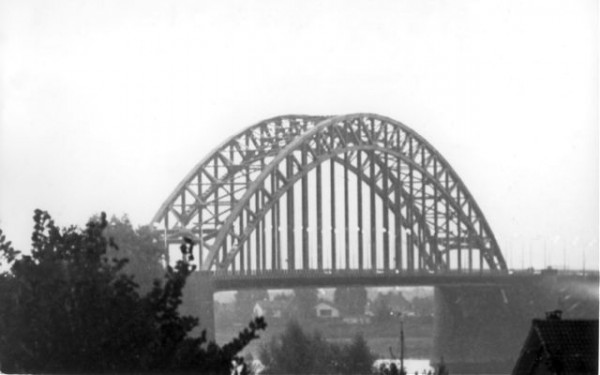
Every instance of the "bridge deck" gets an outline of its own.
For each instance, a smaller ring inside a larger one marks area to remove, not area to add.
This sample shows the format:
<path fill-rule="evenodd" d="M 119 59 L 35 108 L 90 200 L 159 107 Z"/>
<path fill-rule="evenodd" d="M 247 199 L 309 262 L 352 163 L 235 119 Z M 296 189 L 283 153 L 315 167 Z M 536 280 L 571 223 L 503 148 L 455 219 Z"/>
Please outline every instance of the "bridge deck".
<path fill-rule="evenodd" d="M 314 270 L 308 271 L 280 270 L 276 271 L 246 272 L 213 272 L 201 271 L 205 275 L 211 275 L 216 290 L 263 289 L 282 289 L 304 287 L 372 286 L 425 286 L 450 285 L 459 286 L 463 285 L 482 286 L 488 286 L 511 285 L 554 277 L 561 278 L 587 279 L 598 282 L 598 271 L 584 272 L 574 271 L 568 272 L 552 270 L 536 271 L 531 270 L 523 271 L 498 271 L 464 272 L 455 271 L 437 272 L 418 271 L 410 272 L 397 272 L 393 270 Z"/>

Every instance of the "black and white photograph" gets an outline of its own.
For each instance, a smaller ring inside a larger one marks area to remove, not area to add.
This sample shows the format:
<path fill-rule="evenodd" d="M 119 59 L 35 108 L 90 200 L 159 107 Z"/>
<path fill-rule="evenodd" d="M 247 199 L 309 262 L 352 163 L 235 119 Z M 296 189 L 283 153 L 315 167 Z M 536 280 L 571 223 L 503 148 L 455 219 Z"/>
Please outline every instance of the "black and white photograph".
<path fill-rule="evenodd" d="M 0 374 L 164 374 L 292 375 L 598 374 L 599 262 L 599 88 L 600 4 L 593 0 L 245 0 L 0 0 Z"/>

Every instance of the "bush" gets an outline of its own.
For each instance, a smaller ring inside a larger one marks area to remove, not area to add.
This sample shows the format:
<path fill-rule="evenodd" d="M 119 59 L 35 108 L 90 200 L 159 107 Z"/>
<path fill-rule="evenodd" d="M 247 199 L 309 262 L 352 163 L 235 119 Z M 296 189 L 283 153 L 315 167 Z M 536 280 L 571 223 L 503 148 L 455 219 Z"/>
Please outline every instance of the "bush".
<path fill-rule="evenodd" d="M 168 267 L 163 282 L 156 280 L 148 294 L 141 296 L 132 277 L 121 272 L 128 259 L 107 256 L 107 249 L 117 250 L 118 246 L 103 234 L 107 224 L 105 214 L 89 222 L 84 230 L 72 227 L 60 230 L 46 212 L 35 210 L 31 255 L 23 255 L 11 246 L 0 233 L 0 255 L 11 270 L 0 274 L 0 371 L 5 372 L 51 373 L 82 372 L 179 372 L 192 371 L 227 375 L 233 359 L 266 325 L 262 319 L 256 319 L 230 343 L 220 347 L 212 342 L 208 343 L 204 334 L 194 339 L 188 335 L 199 323 L 195 317 L 181 316 L 178 312 L 186 279 L 194 269 L 184 261 L 178 262 L 174 268 Z M 182 249 L 183 254 L 191 254 L 192 244 L 183 244 Z"/>

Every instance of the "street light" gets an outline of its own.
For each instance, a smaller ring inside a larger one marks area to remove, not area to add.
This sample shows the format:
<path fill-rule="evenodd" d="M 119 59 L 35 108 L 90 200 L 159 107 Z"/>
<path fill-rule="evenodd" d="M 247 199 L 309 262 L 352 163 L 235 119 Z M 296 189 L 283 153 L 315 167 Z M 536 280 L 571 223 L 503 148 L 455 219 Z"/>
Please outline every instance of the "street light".
<path fill-rule="evenodd" d="M 400 375 L 405 375 L 406 373 L 404 369 L 404 336 L 403 321 L 403 317 L 401 312 L 393 312 L 391 313 L 400 319 Z"/>

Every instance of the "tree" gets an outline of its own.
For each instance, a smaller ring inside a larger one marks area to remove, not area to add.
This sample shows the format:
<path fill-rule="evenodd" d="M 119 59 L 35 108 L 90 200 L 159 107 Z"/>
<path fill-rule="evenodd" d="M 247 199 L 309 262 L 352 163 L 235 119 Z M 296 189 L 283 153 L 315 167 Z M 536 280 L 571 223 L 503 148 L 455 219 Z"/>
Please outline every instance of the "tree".
<path fill-rule="evenodd" d="M 318 301 L 318 290 L 311 288 L 303 288 L 299 289 L 294 289 L 294 296 L 292 300 L 292 304 L 293 314 L 297 317 L 303 319 L 309 319 L 315 317 L 315 307 Z"/>
<path fill-rule="evenodd" d="M 334 295 L 334 301 L 336 304 L 345 315 L 360 315 L 364 314 L 367 301 L 367 290 L 363 287 L 354 287 L 350 288 L 346 287 L 347 288 L 336 288 Z"/>
<path fill-rule="evenodd" d="M 362 335 L 358 334 L 354 336 L 352 341 L 345 349 L 342 372 L 345 374 L 367 374 L 371 372 L 372 365 L 376 357 L 371 353 L 366 341 Z"/>
<path fill-rule="evenodd" d="M 128 260 L 107 255 L 107 248 L 119 248 L 104 233 L 108 224 L 103 213 L 98 220 L 91 220 L 83 231 L 75 227 L 59 229 L 46 212 L 35 210 L 31 255 L 23 255 L 11 246 L 0 233 L 0 257 L 11 269 L 0 274 L 0 370 L 4 372 L 42 372 L 47 373 L 70 372 L 174 372 L 194 371 L 219 374 L 229 373 L 230 362 L 266 325 L 262 319 L 256 319 L 231 342 L 221 347 L 212 342 L 208 343 L 205 334 L 194 338 L 188 335 L 199 322 L 196 318 L 180 315 L 178 311 L 186 279 L 193 270 L 185 261 L 179 261 L 174 268 L 168 267 L 163 280 L 155 282 L 149 293 L 141 296 L 132 276 L 122 272 Z M 192 253 L 192 245 L 184 244 L 182 250 L 183 255 Z"/>
<path fill-rule="evenodd" d="M 372 309 L 374 316 L 374 320 L 379 323 L 388 322 L 392 317 L 393 312 L 390 306 L 389 300 L 381 295 L 377 295 L 379 296 L 373 301 L 372 305 Z"/>
<path fill-rule="evenodd" d="M 401 313 L 410 309 L 412 304 L 406 300 L 401 292 L 392 292 L 388 291 L 387 293 L 378 293 L 374 301 L 372 310 L 376 321 L 383 322 L 388 320 L 397 313 Z"/>
<path fill-rule="evenodd" d="M 312 373 L 314 360 L 311 346 L 310 339 L 304 332 L 297 321 L 293 320 L 288 323 L 285 330 L 279 338 L 274 339 L 269 342 L 268 349 L 262 351 L 261 355 L 261 359 L 268 369 L 268 373 L 275 374 L 308 374 Z"/>
<path fill-rule="evenodd" d="M 262 346 L 259 354 L 261 361 L 266 367 L 266 374 L 365 374 L 370 373 L 371 366 L 374 358 L 362 336 L 357 335 L 349 345 L 343 345 L 328 343 L 317 331 L 310 336 L 304 332 L 297 321 L 290 321 L 281 335 L 273 337 L 267 344 Z"/>

